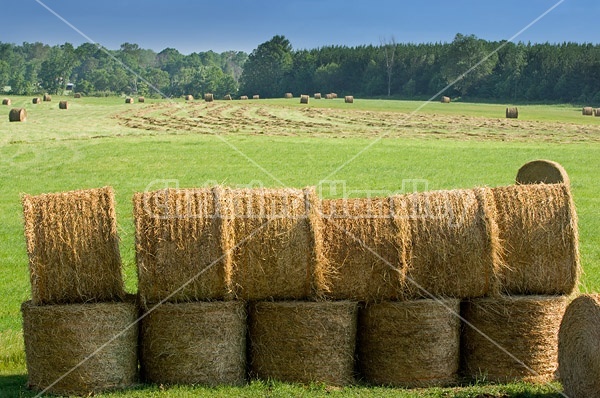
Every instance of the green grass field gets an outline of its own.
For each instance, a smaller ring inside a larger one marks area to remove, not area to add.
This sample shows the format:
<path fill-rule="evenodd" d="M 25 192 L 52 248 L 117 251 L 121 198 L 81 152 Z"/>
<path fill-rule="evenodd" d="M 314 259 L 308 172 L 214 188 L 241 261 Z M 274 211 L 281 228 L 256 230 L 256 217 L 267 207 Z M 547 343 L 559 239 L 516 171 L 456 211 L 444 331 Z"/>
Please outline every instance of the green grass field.
<path fill-rule="evenodd" d="M 145 104 L 126 105 L 123 98 L 95 98 L 69 99 L 69 110 L 58 110 L 59 99 L 33 106 L 29 98 L 13 98 L 13 107 L 26 107 L 29 119 L 24 123 L 8 123 L 8 107 L 0 107 L 0 196 L 0 389 L 0 397 L 28 397 L 36 395 L 24 389 L 26 374 L 19 307 L 30 295 L 27 258 L 23 236 L 20 195 L 109 186 L 115 187 L 121 248 L 127 290 L 136 291 L 132 193 L 168 187 L 197 187 L 219 183 L 231 186 L 299 187 L 317 185 L 323 180 L 335 181 L 337 192 L 324 188 L 325 196 L 342 196 L 342 186 L 352 195 L 400 193 L 412 188 L 415 181 L 419 189 L 445 189 L 512 184 L 518 168 L 529 160 L 544 158 L 560 162 L 570 174 L 579 219 L 582 262 L 585 271 L 580 288 L 585 292 L 600 291 L 600 190 L 595 174 L 600 168 L 600 118 L 581 117 L 581 109 L 570 106 L 519 106 L 520 120 L 507 122 L 504 118 L 505 105 L 430 103 L 411 116 L 423 103 L 406 101 L 356 100 L 353 105 L 343 103 L 343 99 L 312 101 L 308 107 L 299 105 L 299 100 L 219 101 L 212 104 L 147 100 Z M 156 386 L 99 396 L 105 397 L 268 396 L 474 397 L 484 393 L 518 397 L 555 397 L 560 385 L 534 386 L 521 385 L 493 386 L 482 384 L 453 389 L 405 390 L 382 388 L 355 387 L 338 390 L 320 386 L 301 386 L 255 382 L 244 388 L 211 389 L 184 387 L 166 389 Z M 245 123 L 232 127 L 234 120 L 241 120 Z"/>

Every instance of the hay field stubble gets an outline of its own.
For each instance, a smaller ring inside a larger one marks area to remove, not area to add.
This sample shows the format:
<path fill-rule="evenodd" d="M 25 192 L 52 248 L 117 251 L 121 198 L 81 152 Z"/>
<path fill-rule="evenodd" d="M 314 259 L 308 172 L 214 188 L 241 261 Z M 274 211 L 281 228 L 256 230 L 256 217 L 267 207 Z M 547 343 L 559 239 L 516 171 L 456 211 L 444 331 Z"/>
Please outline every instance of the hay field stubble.
<path fill-rule="evenodd" d="M 520 166 L 530 160 L 544 158 L 560 162 L 570 175 L 580 226 L 583 271 L 582 291 L 600 290 L 600 192 L 596 174 L 600 167 L 600 119 L 581 116 L 579 106 L 519 106 L 520 120 L 504 120 L 505 105 L 451 103 L 447 104 L 431 103 L 414 116 L 408 116 L 421 102 L 355 99 L 354 104 L 345 104 L 343 98 L 334 100 L 311 100 L 309 106 L 282 100 L 193 102 L 188 104 L 181 100 L 171 103 L 147 98 L 145 103 L 125 104 L 123 98 L 93 98 L 69 99 L 69 110 L 59 110 L 56 101 L 33 105 L 29 97 L 12 97 L 13 106 L 27 108 L 28 120 L 24 123 L 8 123 L 8 106 L 0 117 L 0 262 L 0 389 L 8 397 L 26 397 L 36 395 L 24 390 L 25 374 L 20 304 L 30 298 L 27 259 L 23 234 L 20 195 L 110 186 L 116 191 L 118 225 L 127 291 L 136 291 L 132 194 L 168 186 L 195 187 L 217 183 L 238 187 L 261 183 L 266 187 L 315 185 L 323 178 L 344 182 L 353 196 L 364 196 L 369 190 L 381 194 L 403 192 L 415 181 L 420 189 L 445 189 L 511 185 Z M 99 395 L 108 397 L 243 396 L 256 397 L 271 393 L 275 396 L 404 396 L 408 397 L 475 396 L 481 393 L 515 396 L 528 393 L 546 397 L 559 396 L 549 387 L 479 385 L 457 389 L 399 390 L 380 388 L 355 387 L 338 390 L 320 386 L 303 387 L 277 383 L 255 382 L 244 388 L 211 389 L 180 387 L 165 390 L 158 387 L 146 387 L 131 391 Z M 388 135 L 335 174 L 329 174 L 383 134 Z M 341 197 L 342 191 L 324 192 L 327 197 Z"/>

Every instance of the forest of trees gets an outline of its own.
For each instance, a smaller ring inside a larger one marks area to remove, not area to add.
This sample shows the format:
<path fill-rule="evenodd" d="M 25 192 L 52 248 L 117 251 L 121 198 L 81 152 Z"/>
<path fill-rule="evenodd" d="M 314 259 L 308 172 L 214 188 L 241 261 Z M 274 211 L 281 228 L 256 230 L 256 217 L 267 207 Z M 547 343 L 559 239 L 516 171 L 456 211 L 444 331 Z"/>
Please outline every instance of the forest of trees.
<path fill-rule="evenodd" d="M 24 43 L 20 45 L 0 43 L 0 88 L 9 86 L 14 94 L 55 93 L 65 89 L 67 83 L 75 83 L 75 91 L 90 95 L 128 94 L 157 95 L 154 86 L 164 95 L 174 97 L 186 94 L 201 95 L 209 91 L 219 97 L 226 94 L 259 95 L 263 98 L 280 97 L 285 93 L 306 94 L 333 92 L 365 97 L 428 98 L 454 83 L 444 94 L 456 98 L 494 101 L 599 103 L 600 96 L 600 45 L 571 43 L 553 44 L 537 44 L 490 42 L 471 35 L 458 34 L 451 43 L 408 44 L 382 40 L 381 44 L 354 47 L 338 46 L 294 50 L 288 39 L 279 35 L 260 45 L 250 54 L 232 51 L 219 54 L 211 51 L 184 55 L 170 47 L 158 53 L 140 48 L 135 44 L 125 43 L 117 50 L 108 51 L 88 43 L 75 48 L 70 44 L 50 46 L 39 43 Z"/>

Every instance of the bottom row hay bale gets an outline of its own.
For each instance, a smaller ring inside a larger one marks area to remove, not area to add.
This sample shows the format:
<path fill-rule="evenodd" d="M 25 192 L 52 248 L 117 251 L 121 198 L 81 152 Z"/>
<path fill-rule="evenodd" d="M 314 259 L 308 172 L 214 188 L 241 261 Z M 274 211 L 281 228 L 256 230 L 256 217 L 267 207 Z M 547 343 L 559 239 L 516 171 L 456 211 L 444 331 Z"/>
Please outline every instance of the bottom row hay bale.
<path fill-rule="evenodd" d="M 27 113 L 25 108 L 13 108 L 9 113 L 9 121 L 12 122 L 25 122 L 27 118 Z"/>
<path fill-rule="evenodd" d="M 29 387 L 36 390 L 44 390 L 49 393 L 66 395 L 70 394 L 83 395 L 132 386 L 136 382 L 137 372 L 137 352 L 138 330 L 136 323 L 138 308 L 134 301 L 123 302 L 36 306 L 29 301 L 22 304 L 23 328 Z"/>
<path fill-rule="evenodd" d="M 245 304 L 240 301 L 219 302 L 165 303 L 152 310 L 142 321 L 141 330 L 141 346 L 140 361 L 142 378 L 147 382 L 161 384 L 200 384 L 212 386 L 221 385 L 240 385 L 245 383 L 246 367 L 246 315 Z"/>
<path fill-rule="evenodd" d="M 448 386 L 454 384 L 458 381 L 460 336 L 460 322 L 459 317 L 460 301 L 456 299 L 446 300 L 418 300 L 406 302 L 387 302 L 369 305 L 359 311 L 357 349 L 361 376 L 368 383 L 398 387 L 421 387 Z"/>
<path fill-rule="evenodd" d="M 249 312 L 249 332 L 250 346 L 249 350 L 250 376 L 262 379 L 274 379 L 285 382 L 309 383 L 314 382 L 337 386 L 353 383 L 354 358 L 357 318 L 357 303 L 345 301 L 337 302 L 259 302 L 251 304 Z"/>
<path fill-rule="evenodd" d="M 536 383 L 544 383 L 554 380 L 558 362 L 558 333 L 561 320 L 568 303 L 568 296 L 504 296 L 506 297 L 476 299 L 463 303 L 461 310 L 464 320 L 461 352 L 462 358 L 462 369 L 466 377 L 501 383 L 516 381 Z"/>
<path fill-rule="evenodd" d="M 582 295 L 572 301 L 565 312 L 560 328 L 558 346 L 558 357 L 560 378 L 566 395 L 571 398 L 586 398 L 600 396 L 600 294 Z"/>

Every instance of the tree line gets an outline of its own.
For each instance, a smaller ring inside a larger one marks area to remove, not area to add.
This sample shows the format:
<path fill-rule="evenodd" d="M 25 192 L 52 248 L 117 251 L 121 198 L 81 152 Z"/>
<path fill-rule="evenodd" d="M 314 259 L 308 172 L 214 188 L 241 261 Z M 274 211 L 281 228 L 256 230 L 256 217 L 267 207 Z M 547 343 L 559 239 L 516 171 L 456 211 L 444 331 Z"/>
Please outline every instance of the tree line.
<path fill-rule="evenodd" d="M 451 43 L 397 43 L 392 39 L 381 41 L 380 45 L 348 46 L 328 46 L 312 49 L 293 49 L 288 39 L 279 35 L 260 45 L 249 54 L 233 51 L 218 53 L 210 51 L 184 55 L 170 47 L 158 53 L 140 48 L 137 44 L 125 43 L 117 50 L 107 50 L 90 43 L 83 44 L 76 48 L 68 43 L 58 46 L 50 46 L 39 43 L 24 43 L 20 45 L 0 43 L 0 87 L 9 86 L 14 94 L 55 93 L 65 89 L 68 83 L 74 83 L 76 91 L 91 95 L 133 94 L 152 95 L 157 88 L 162 95 L 173 97 L 189 94 L 200 96 L 208 91 L 219 97 L 226 94 L 239 95 L 259 95 L 263 98 L 282 97 L 287 91 L 297 95 L 329 92 L 366 97 L 429 98 L 446 89 L 443 94 L 455 98 L 516 102 L 561 102 L 600 103 L 600 45 L 578 43 L 540 44 L 487 41 L 472 35 L 457 34 Z"/>

